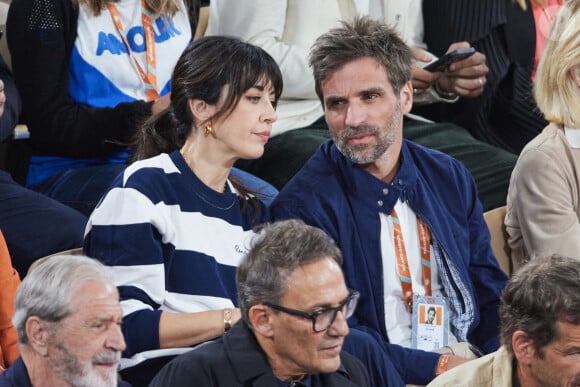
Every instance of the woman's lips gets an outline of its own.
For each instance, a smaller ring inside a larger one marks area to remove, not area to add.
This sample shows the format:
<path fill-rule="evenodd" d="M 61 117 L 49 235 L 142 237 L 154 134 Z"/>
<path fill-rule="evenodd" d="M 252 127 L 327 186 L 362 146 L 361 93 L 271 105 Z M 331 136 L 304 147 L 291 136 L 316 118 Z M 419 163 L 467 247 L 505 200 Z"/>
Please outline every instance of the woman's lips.
<path fill-rule="evenodd" d="M 265 132 L 261 132 L 255 133 L 255 135 L 261 138 L 263 142 L 267 142 L 268 141 L 270 136 L 270 132 L 266 131 Z"/>

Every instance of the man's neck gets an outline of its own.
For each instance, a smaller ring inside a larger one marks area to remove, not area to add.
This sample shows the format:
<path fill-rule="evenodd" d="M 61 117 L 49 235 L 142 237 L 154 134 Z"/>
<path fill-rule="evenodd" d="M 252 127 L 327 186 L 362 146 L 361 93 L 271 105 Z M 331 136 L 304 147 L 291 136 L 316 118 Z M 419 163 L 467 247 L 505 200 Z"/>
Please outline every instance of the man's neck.
<path fill-rule="evenodd" d="M 514 360 L 514 366 L 516 371 L 512 373 L 514 379 L 512 382 L 512 386 L 517 387 L 539 387 L 529 371 L 529 368 L 527 369 L 524 368 Z"/>
<path fill-rule="evenodd" d="M 398 137 L 382 156 L 374 162 L 369 164 L 363 165 L 363 169 L 378 179 L 390 184 L 394 179 L 401 166 L 402 137 Z"/>
<path fill-rule="evenodd" d="M 292 372 L 294 371 L 287 368 L 283 362 L 276 361 L 278 360 L 268 355 L 268 360 L 273 373 L 276 378 L 281 381 L 286 382 L 297 382 L 302 380 L 307 375 L 298 371 Z"/>
<path fill-rule="evenodd" d="M 256 338 L 262 350 L 266 355 L 270 367 L 274 375 L 278 380 L 287 382 L 294 381 L 301 381 L 306 375 L 306 374 L 288 365 L 276 352 L 270 339 L 268 338 L 264 338 L 257 334 Z"/>

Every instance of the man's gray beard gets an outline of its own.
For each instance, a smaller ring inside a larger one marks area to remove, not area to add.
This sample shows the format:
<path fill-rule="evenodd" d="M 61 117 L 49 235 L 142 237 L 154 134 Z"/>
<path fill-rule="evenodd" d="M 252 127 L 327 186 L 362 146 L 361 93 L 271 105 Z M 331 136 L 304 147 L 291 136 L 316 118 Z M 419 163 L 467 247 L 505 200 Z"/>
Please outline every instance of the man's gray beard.
<path fill-rule="evenodd" d="M 120 358 L 120 353 L 111 351 L 102 353 L 94 357 L 91 362 L 83 366 L 80 362 L 77 356 L 60 344 L 56 344 L 55 346 L 61 355 L 59 359 L 51 359 L 49 356 L 49 361 L 54 372 L 61 376 L 65 380 L 75 387 L 115 387 L 117 384 L 117 371 L 113 369 L 109 374 L 105 374 L 99 373 L 91 367 L 94 364 L 104 360 L 108 361 L 115 360 L 118 362 Z"/>
<path fill-rule="evenodd" d="M 333 138 L 338 148 L 344 156 L 356 164 L 363 165 L 372 163 L 379 159 L 389 148 L 395 142 L 395 137 L 393 133 L 386 133 L 382 138 L 378 137 L 378 132 L 375 128 L 373 135 L 377 140 L 375 145 L 369 145 L 365 144 L 357 145 L 347 145 L 346 139 L 342 138 L 338 140 Z M 347 136 L 358 133 L 364 130 L 368 132 L 368 127 L 359 127 L 357 128 L 347 128 L 343 134 Z"/>
<path fill-rule="evenodd" d="M 400 100 L 396 105 L 394 113 L 391 120 L 386 125 L 387 130 L 381 136 L 379 127 L 364 126 L 354 127 L 348 127 L 341 133 L 337 136 L 330 130 L 332 139 L 341 153 L 355 164 L 363 165 L 373 163 L 383 156 L 389 148 L 396 140 L 398 127 L 401 123 L 402 117 Z M 376 140 L 376 145 L 368 145 L 364 144 L 358 145 L 348 145 L 348 138 L 359 134 L 373 135 Z"/>

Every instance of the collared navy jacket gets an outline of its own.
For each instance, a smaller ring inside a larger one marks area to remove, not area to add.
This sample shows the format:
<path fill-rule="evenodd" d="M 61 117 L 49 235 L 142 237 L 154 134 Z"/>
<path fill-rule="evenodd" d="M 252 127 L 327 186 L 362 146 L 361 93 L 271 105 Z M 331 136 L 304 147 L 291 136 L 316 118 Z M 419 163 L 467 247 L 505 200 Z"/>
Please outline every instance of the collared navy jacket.
<path fill-rule="evenodd" d="M 380 239 L 380 225 L 379 212 L 390 214 L 399 196 L 428 224 L 432 240 L 436 241 L 466 287 L 474 304 L 473 316 L 467 332 L 467 340 L 487 354 L 499 348 L 499 297 L 508 279 L 500 268 L 491 250 L 490 239 L 473 179 L 468 170 L 458 161 L 440 152 L 403 140 L 401 152 L 401 166 L 392 183 L 388 184 L 374 177 L 343 156 L 332 141 L 325 142 L 295 177 L 287 184 L 274 201 L 271 208 L 274 219 L 302 218 L 306 223 L 322 228 L 339 244 L 344 256 L 343 268 L 348 286 L 361 292 L 361 298 L 351 326 L 379 335 L 388 342 L 385 322 L 383 274 Z M 425 384 L 434 377 L 438 354 L 392 346 L 388 347 L 393 361 L 406 383 Z"/>

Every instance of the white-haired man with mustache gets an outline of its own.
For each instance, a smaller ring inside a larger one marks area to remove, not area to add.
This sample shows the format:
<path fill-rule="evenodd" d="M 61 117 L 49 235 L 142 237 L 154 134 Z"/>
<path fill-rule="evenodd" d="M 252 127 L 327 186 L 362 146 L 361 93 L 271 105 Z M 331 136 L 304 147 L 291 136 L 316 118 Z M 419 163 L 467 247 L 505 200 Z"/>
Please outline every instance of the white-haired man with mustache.
<path fill-rule="evenodd" d="M 109 269 L 95 260 L 82 256 L 55 256 L 35 268 L 24 279 L 17 292 L 13 322 L 19 336 L 19 348 L 22 356 L 0 375 L 0 385 L 4 387 L 12 386 L 27 387 L 59 386 L 92 387 L 128 386 L 127 382 L 117 382 L 117 368 L 121 353 L 125 348 L 125 342 L 120 328 L 122 313 L 117 290 L 110 278 Z"/>

